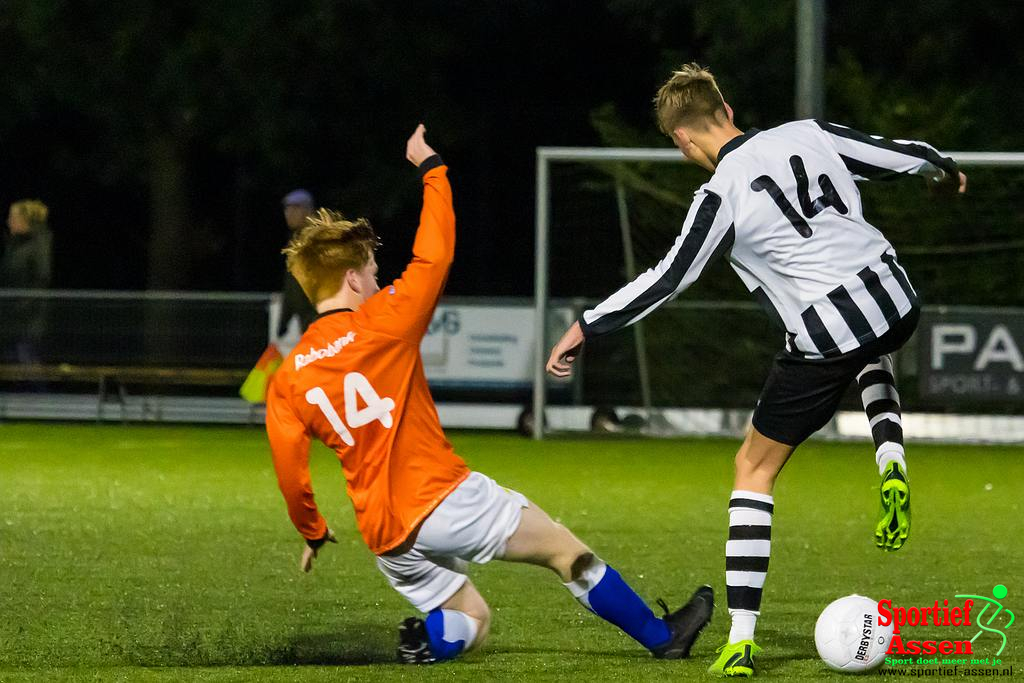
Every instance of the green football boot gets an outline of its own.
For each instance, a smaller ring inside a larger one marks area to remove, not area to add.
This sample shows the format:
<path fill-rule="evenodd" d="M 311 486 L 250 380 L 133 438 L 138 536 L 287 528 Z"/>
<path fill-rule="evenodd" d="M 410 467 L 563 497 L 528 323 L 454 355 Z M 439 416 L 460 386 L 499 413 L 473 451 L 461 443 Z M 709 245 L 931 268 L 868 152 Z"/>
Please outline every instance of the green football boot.
<path fill-rule="evenodd" d="M 708 669 L 708 673 L 725 677 L 752 677 L 754 673 L 753 657 L 763 650 L 751 640 L 743 640 L 736 643 L 728 643 L 717 650 L 720 654 L 718 658 Z"/>
<path fill-rule="evenodd" d="M 890 462 L 883 473 L 880 486 L 881 516 L 875 530 L 875 542 L 878 547 L 887 551 L 895 551 L 901 548 L 908 538 L 911 520 L 909 483 L 902 467 L 896 462 Z"/>

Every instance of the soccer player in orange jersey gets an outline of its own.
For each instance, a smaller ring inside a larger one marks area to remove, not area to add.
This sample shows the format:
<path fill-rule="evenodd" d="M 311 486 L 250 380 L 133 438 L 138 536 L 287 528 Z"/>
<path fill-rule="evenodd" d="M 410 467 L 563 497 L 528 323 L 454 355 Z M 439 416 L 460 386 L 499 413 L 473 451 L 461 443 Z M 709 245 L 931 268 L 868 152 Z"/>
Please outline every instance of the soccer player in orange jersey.
<path fill-rule="evenodd" d="M 366 219 L 350 221 L 335 212 L 320 210 L 286 247 L 288 266 L 320 313 L 275 375 L 268 393 L 266 422 L 279 484 L 295 527 L 306 540 L 300 568 L 309 572 L 320 548 L 334 537 L 314 500 L 308 465 L 309 442 L 314 437 L 337 451 L 360 532 L 392 586 L 427 617 L 405 619 L 400 629 L 399 660 L 408 664 L 448 660 L 483 642 L 489 629 L 490 609 L 467 576 L 468 564 L 500 559 L 551 568 L 581 604 L 626 632 L 659 658 L 684 658 L 713 612 L 711 587 L 700 587 L 684 607 L 659 619 L 619 575 L 570 532 L 519 493 L 501 487 L 485 475 L 471 471 L 446 440 L 427 385 L 419 348 L 445 283 L 454 254 L 455 222 L 446 166 L 425 141 L 425 128 L 420 124 L 407 142 L 407 159 L 418 168 L 424 184 L 423 208 L 410 263 L 400 278 L 380 291 L 374 254 L 378 239 Z"/>

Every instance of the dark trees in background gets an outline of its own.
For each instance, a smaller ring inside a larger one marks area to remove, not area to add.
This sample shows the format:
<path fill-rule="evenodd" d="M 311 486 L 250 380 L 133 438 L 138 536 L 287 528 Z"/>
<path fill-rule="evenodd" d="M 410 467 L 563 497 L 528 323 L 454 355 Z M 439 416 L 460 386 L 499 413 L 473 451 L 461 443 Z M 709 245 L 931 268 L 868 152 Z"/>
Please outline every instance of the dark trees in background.
<path fill-rule="evenodd" d="M 458 257 L 448 290 L 457 294 L 527 294 L 531 293 L 534 147 L 544 144 L 668 144 L 654 132 L 649 100 L 671 67 L 693 59 L 713 66 L 743 125 L 771 126 L 791 117 L 793 96 L 793 2 L 605 0 L 601 2 L 416 3 L 250 0 L 115 3 L 108 0 L 8 0 L 0 5 L 0 73 L 7 102 L 0 109 L 0 200 L 42 196 L 53 207 L 58 285 L 75 287 L 237 289 L 274 289 L 281 278 L 280 248 L 286 236 L 277 200 L 287 190 L 306 185 L 322 203 L 373 219 L 384 239 L 382 274 L 394 277 L 406 258 L 419 204 L 417 185 L 402 157 L 404 137 L 420 119 L 427 121 L 431 138 L 452 165 L 461 229 Z M 957 3 L 950 0 L 905 3 L 832 1 L 828 13 L 828 115 L 866 130 L 927 139 L 947 148 L 1022 149 L 1024 140 L 1018 121 L 1024 92 L 1015 81 L 1024 66 L 1024 51 L 1013 32 L 1024 23 L 1024 3 Z M 608 271 L 617 282 L 621 263 L 609 253 Z M 669 188 L 686 197 L 694 187 Z"/>
<path fill-rule="evenodd" d="M 306 37 L 319 24 L 330 37 L 329 3 L 307 3 L 299 14 L 283 3 L 235 2 L 39 2 L 8 2 L 2 30 L 15 39 L 21 58 L 8 76 L 20 84 L 22 115 L 29 118 L 50 112 L 78 116 L 94 139 L 89 152 L 68 161 L 78 175 L 96 175 L 123 193 L 142 193 L 149 234 L 135 244 L 145 249 L 121 252 L 120 257 L 145 262 L 145 286 L 156 289 L 187 289 L 203 278 L 194 267 L 229 234 L 221 224 L 204 231 L 221 195 L 236 186 L 231 177 L 215 178 L 216 188 L 203 189 L 196 149 L 209 148 L 244 169 L 245 158 L 260 158 L 279 168 L 297 165 L 287 147 L 288 129 L 296 126 L 301 115 L 289 107 L 289 94 L 302 88 L 304 65 L 320 41 Z M 103 212 L 112 225 L 93 238 L 109 242 L 116 223 L 125 219 L 118 204 L 76 206 L 67 221 L 72 227 L 84 212 Z M 44 155 L 61 149 L 65 142 L 41 128 L 35 148 Z M 38 193 L 50 190 L 40 177 Z"/>

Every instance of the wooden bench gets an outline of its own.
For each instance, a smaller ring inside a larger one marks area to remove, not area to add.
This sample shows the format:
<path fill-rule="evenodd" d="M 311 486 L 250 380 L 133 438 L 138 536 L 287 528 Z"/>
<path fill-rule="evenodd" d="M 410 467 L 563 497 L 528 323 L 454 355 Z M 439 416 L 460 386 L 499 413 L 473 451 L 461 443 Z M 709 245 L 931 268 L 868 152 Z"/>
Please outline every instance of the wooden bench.
<path fill-rule="evenodd" d="M 248 375 L 249 370 L 233 369 L 181 367 L 115 366 L 77 365 L 63 364 L 0 364 L 0 382 L 87 382 L 97 384 L 99 397 L 104 398 L 112 385 L 117 387 L 118 394 L 124 397 L 126 384 L 153 384 L 185 386 L 241 386 Z"/>
<path fill-rule="evenodd" d="M 101 419 L 111 404 L 109 396 L 115 406 L 119 404 L 123 420 L 128 399 L 126 385 L 141 384 L 173 386 L 218 387 L 240 387 L 249 374 L 249 370 L 233 369 L 182 367 L 112 366 L 60 364 L 0 364 L 0 382 L 71 382 L 94 383 L 97 387 L 96 402 L 97 420 Z"/>

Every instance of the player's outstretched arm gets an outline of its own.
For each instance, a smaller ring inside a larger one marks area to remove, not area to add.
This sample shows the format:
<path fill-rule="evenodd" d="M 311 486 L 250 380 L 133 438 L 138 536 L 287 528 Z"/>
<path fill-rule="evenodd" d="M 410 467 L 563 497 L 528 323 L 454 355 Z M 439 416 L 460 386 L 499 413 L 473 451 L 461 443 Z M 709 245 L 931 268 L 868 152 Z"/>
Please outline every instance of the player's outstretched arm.
<path fill-rule="evenodd" d="M 929 184 L 941 190 L 963 194 L 967 187 L 967 179 L 954 160 L 943 156 L 932 146 L 921 141 L 892 140 L 876 135 L 868 135 L 847 127 L 823 121 L 816 121 L 817 125 L 828 135 L 844 163 L 855 179 L 868 180 L 888 180 L 911 174 L 923 176 Z"/>
<path fill-rule="evenodd" d="M 447 167 L 441 158 L 425 140 L 425 127 L 420 123 L 406 143 L 406 158 L 417 167 L 423 180 L 423 207 L 413 247 L 413 258 L 399 279 L 368 300 L 360 309 L 369 327 L 418 343 L 426 331 L 446 281 L 449 270 L 454 258 L 455 236 L 455 219 L 450 185 L 447 178 Z"/>
<path fill-rule="evenodd" d="M 660 262 L 593 308 L 583 312 L 578 322 L 580 331 L 587 339 L 624 328 L 642 319 L 666 302 L 674 298 L 696 281 L 707 265 L 731 249 L 735 235 L 732 212 L 720 194 L 706 185 L 696 192 L 682 230 L 669 252 Z"/>

